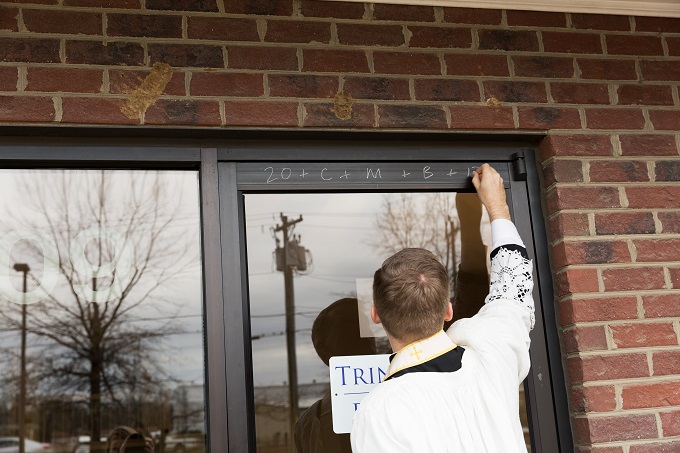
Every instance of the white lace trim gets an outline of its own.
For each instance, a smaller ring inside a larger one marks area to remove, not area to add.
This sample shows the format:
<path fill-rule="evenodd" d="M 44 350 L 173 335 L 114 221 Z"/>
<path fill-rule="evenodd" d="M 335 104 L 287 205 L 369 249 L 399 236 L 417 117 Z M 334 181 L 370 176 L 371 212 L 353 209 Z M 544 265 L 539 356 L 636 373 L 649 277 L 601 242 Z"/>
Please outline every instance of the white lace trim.
<path fill-rule="evenodd" d="M 530 329 L 533 329 L 535 322 L 535 312 L 534 303 L 532 295 L 533 283 L 532 271 L 533 267 L 531 260 L 524 258 L 520 252 L 516 250 L 510 250 L 501 246 L 498 252 L 491 261 L 490 283 L 490 290 L 485 303 L 501 299 L 513 300 L 528 311 L 530 318 Z"/>

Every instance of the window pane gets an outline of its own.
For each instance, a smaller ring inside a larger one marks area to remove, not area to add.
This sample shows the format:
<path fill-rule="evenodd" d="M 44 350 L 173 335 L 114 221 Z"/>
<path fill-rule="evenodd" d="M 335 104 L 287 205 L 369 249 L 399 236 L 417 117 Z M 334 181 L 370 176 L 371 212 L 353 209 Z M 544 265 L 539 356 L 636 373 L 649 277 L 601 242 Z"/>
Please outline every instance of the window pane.
<path fill-rule="evenodd" d="M 0 348 L 0 437 L 6 440 L 25 438 L 26 452 L 41 450 L 45 442 L 51 444 L 51 452 L 104 452 L 108 444 L 124 443 L 131 448 L 136 441 L 153 445 L 153 452 L 205 451 L 203 336 L 198 177 L 197 172 L 163 171 L 52 170 L 4 171 L 0 180 Z"/>
<path fill-rule="evenodd" d="M 328 357 L 333 356 L 392 352 L 386 339 L 379 331 L 373 332 L 366 315 L 359 320 L 358 312 L 369 307 L 361 307 L 361 281 L 358 288 L 357 279 L 370 279 L 385 258 L 405 247 L 423 247 L 436 254 L 450 272 L 455 318 L 473 316 L 482 304 L 488 291 L 488 255 L 491 242 L 488 218 L 475 194 L 430 193 L 382 194 L 246 194 L 246 219 L 257 446 L 259 453 L 294 452 L 296 443 L 299 452 L 331 451 L 350 452 L 348 434 L 337 435 L 332 432 L 330 410 Z M 283 230 L 284 220 L 288 225 L 288 251 L 284 260 L 291 266 L 291 278 L 286 291 L 283 257 L 284 243 Z M 297 392 L 291 391 L 289 383 L 297 381 Z M 294 325 L 287 321 L 287 314 L 292 314 Z M 288 354 L 288 349 L 294 350 L 293 361 Z"/>

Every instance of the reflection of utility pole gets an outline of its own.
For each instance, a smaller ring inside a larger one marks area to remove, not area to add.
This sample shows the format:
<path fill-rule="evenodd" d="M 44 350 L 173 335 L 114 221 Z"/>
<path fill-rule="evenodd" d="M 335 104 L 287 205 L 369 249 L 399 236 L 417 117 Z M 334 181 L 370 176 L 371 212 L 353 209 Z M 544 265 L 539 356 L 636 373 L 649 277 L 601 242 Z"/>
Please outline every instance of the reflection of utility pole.
<path fill-rule="evenodd" d="M 25 453 L 25 410 L 26 388 L 26 303 L 27 281 L 27 274 L 31 269 L 26 263 L 16 263 L 13 267 L 15 271 L 23 273 L 23 291 L 22 310 L 21 333 L 20 379 L 20 385 L 18 403 L 18 421 L 19 453 Z"/>
<path fill-rule="evenodd" d="M 451 276 L 452 278 L 452 282 L 451 289 L 455 288 L 457 281 L 458 276 L 457 274 L 458 268 L 456 260 L 456 230 L 455 221 L 449 214 L 447 217 L 448 232 L 447 235 L 447 242 L 450 242 L 451 261 L 452 265 L 451 266 L 452 272 Z M 448 256 L 447 259 L 448 262 Z"/>
<path fill-rule="evenodd" d="M 282 271 L 284 275 L 286 332 L 287 357 L 288 361 L 289 407 L 290 436 L 291 442 L 294 431 L 294 427 L 298 417 L 298 393 L 297 370 L 295 339 L 295 319 L 293 273 L 294 268 L 302 270 L 306 269 L 305 253 L 300 258 L 299 249 L 299 240 L 291 239 L 292 228 L 304 219 L 300 215 L 297 220 L 289 221 L 288 217 L 280 213 L 281 223 L 274 228 L 274 233 L 283 232 L 283 247 L 278 247 L 278 237 L 276 254 L 277 270 Z"/>

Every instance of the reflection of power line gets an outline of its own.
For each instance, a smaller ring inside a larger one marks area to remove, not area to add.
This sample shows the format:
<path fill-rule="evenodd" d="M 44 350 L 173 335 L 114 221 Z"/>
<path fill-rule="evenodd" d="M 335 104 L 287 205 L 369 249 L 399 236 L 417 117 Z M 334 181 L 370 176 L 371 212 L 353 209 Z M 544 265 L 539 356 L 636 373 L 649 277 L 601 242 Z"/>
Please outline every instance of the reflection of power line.
<path fill-rule="evenodd" d="M 273 332 L 254 335 L 251 336 L 251 340 L 256 340 L 264 338 L 282 336 L 286 335 L 286 331 L 281 331 L 277 332 Z M 299 329 L 295 330 L 296 335 L 297 334 L 302 333 L 307 333 L 311 332 L 312 328 L 308 328 L 304 329 Z"/>
<path fill-rule="evenodd" d="M 323 277 L 312 275 L 310 275 L 309 278 L 325 281 L 340 283 L 355 283 L 355 279 L 338 279 L 327 277 Z"/>
<path fill-rule="evenodd" d="M 281 317 L 285 317 L 287 313 L 278 313 L 276 314 L 269 314 L 255 315 L 251 315 L 251 318 L 266 318 Z M 296 312 L 293 314 L 297 315 L 304 316 L 312 314 L 318 314 L 318 310 L 313 312 Z"/>

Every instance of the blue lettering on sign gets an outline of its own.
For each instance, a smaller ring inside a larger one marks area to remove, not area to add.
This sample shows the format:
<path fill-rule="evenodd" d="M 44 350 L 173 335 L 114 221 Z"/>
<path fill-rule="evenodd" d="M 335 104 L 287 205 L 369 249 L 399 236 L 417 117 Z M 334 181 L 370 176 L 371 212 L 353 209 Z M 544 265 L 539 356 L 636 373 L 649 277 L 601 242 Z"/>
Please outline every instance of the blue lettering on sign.
<path fill-rule="evenodd" d="M 376 384 L 376 377 L 377 379 L 377 383 L 381 383 L 387 374 L 384 370 L 378 367 L 371 367 L 365 368 L 356 367 L 354 368 L 348 365 L 334 367 L 336 370 L 340 369 L 342 381 L 342 386 L 348 385 L 345 373 L 351 369 L 354 376 L 354 383 L 349 385 L 356 385 L 354 386 L 363 385 Z"/>
<path fill-rule="evenodd" d="M 360 402 L 355 402 L 353 403 L 354 407 L 354 411 L 356 412 L 358 408 L 358 407 L 360 404 Z"/>
<path fill-rule="evenodd" d="M 345 374 L 345 370 L 343 369 L 348 368 L 349 370 L 350 366 L 348 365 L 344 366 L 336 366 L 336 369 L 341 368 L 342 370 L 342 385 L 344 386 L 346 385 Z"/>
<path fill-rule="evenodd" d="M 353 385 L 359 385 L 357 380 L 361 380 L 363 384 L 369 384 L 363 378 L 364 370 L 361 368 L 354 368 L 354 380 L 355 384 Z"/>

